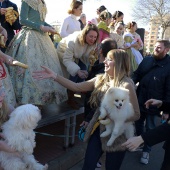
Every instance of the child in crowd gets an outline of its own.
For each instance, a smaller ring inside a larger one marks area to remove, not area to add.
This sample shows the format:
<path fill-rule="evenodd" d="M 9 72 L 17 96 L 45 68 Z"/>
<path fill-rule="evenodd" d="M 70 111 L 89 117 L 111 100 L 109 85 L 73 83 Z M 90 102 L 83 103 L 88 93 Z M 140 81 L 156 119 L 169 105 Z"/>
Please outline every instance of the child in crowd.
<path fill-rule="evenodd" d="M 96 11 L 97 15 L 98 16 L 90 20 L 90 22 L 96 25 L 98 25 L 98 24 L 100 21 L 100 13 L 104 11 L 105 9 L 106 11 L 106 7 L 104 5 L 100 6 Z"/>
<path fill-rule="evenodd" d="M 103 39 L 104 40 L 106 37 L 107 39 L 110 35 L 110 28 L 107 26 L 110 24 L 112 15 L 111 14 L 111 13 L 105 10 L 105 12 L 104 10 L 101 14 L 100 12 L 100 21 L 97 26 L 98 26 L 99 32 L 99 36 L 100 34 L 99 39 L 99 43 L 101 43 Z"/>
<path fill-rule="evenodd" d="M 143 59 L 143 57 L 139 51 L 140 50 L 143 48 L 143 43 L 141 39 L 139 34 L 136 33 L 137 27 L 137 23 L 133 21 L 134 22 L 130 22 L 126 25 L 126 29 L 127 31 L 124 35 L 125 47 L 127 52 L 131 59 L 131 72 L 135 71 L 140 63 Z"/>
<path fill-rule="evenodd" d="M 115 29 L 115 24 L 119 22 L 122 22 L 123 26 L 124 24 L 123 20 L 124 16 L 123 12 L 119 11 L 115 11 L 112 16 L 112 20 L 109 26 L 110 30 L 113 32 Z M 122 34 L 123 36 L 123 31 Z"/>
<path fill-rule="evenodd" d="M 117 43 L 118 48 L 124 48 L 124 42 L 123 38 L 122 33 L 124 30 L 124 26 L 122 22 L 119 22 L 115 24 L 115 28 L 113 32 L 111 30 L 110 37 L 110 38 L 116 41 Z"/>

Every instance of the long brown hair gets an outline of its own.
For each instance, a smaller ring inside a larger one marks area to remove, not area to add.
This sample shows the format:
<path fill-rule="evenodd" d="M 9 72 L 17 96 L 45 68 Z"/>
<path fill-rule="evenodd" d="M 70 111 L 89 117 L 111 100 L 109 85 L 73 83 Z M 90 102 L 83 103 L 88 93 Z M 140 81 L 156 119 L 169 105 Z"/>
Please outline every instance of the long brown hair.
<path fill-rule="evenodd" d="M 109 51 L 107 55 L 108 58 L 114 60 L 114 71 L 113 75 L 114 75 L 113 81 L 107 73 L 100 75 L 99 74 L 96 78 L 94 91 L 93 91 L 90 99 L 90 103 L 91 105 L 96 107 L 100 101 L 98 100 L 101 100 L 101 96 L 100 96 L 102 91 L 105 92 L 106 92 L 109 86 L 119 87 L 122 79 L 126 76 L 127 77 L 129 77 L 130 73 L 130 58 L 125 50 L 119 49 L 116 49 Z"/>
<path fill-rule="evenodd" d="M 78 37 L 79 41 L 79 43 L 83 46 L 85 44 L 86 36 L 91 30 L 95 31 L 97 34 L 97 38 L 95 43 L 97 43 L 99 39 L 99 31 L 96 25 L 94 24 L 88 23 L 83 29 L 80 36 Z"/>
<path fill-rule="evenodd" d="M 70 9 L 68 10 L 68 14 L 73 14 L 73 9 L 76 9 L 83 4 L 82 3 L 81 1 L 73 0 L 72 1 L 70 5 Z"/>

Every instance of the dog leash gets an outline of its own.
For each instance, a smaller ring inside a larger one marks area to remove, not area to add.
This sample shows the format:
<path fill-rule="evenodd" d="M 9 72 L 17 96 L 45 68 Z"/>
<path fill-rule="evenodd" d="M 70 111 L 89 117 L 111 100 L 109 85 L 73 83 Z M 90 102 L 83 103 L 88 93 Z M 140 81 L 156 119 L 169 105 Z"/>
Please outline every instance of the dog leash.
<path fill-rule="evenodd" d="M 67 137 L 73 137 L 69 135 L 70 136 L 62 135 L 55 135 L 47 133 L 42 132 L 38 132 L 34 131 L 35 133 L 40 135 L 54 137 L 64 137 L 62 138 Z M 74 136 L 79 136 L 77 135 L 76 135 Z"/>

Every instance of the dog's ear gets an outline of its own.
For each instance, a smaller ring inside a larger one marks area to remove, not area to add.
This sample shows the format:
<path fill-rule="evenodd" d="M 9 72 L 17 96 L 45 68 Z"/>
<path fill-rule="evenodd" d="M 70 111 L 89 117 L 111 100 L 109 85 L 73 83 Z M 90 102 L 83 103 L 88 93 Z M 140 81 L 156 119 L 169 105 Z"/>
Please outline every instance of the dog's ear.
<path fill-rule="evenodd" d="M 35 128 L 35 127 L 37 123 L 41 118 L 41 115 L 39 110 L 38 107 L 35 106 L 30 104 L 25 104 L 27 105 L 23 105 L 18 107 L 12 112 L 11 117 L 16 123 L 16 127 L 17 126 L 24 129 L 31 128 Z"/>

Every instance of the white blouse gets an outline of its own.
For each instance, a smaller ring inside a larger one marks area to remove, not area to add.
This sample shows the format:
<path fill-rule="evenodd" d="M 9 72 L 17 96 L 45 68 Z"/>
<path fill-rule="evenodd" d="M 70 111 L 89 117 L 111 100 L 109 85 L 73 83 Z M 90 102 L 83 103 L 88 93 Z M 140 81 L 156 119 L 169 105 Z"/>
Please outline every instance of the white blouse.
<path fill-rule="evenodd" d="M 81 30 L 80 23 L 77 19 L 75 15 L 71 14 L 71 15 L 64 19 L 64 20 L 61 26 L 60 31 L 60 35 L 62 38 L 66 37 L 70 34 L 71 34 L 76 31 L 80 31 Z"/>

